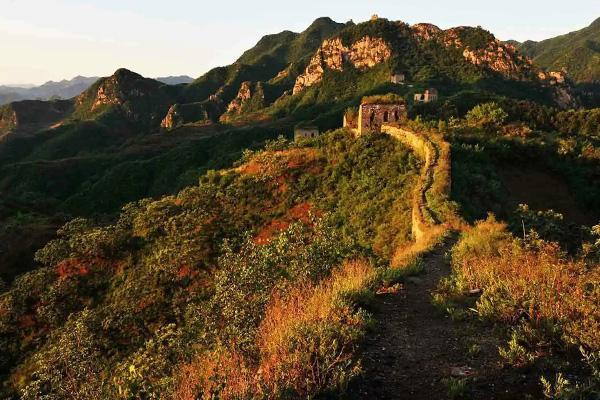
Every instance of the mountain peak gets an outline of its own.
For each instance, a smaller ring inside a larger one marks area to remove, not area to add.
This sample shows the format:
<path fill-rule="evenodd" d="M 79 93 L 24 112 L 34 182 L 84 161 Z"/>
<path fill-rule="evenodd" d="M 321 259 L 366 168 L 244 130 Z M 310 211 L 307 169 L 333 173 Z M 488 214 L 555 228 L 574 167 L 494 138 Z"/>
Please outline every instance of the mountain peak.
<path fill-rule="evenodd" d="M 329 17 L 319 17 L 312 22 L 306 30 L 308 31 L 314 29 L 321 28 L 324 26 L 329 26 L 338 25 L 338 23 Z"/>
<path fill-rule="evenodd" d="M 598 18 L 592 22 L 589 26 L 591 28 L 600 28 L 600 18 Z"/>
<path fill-rule="evenodd" d="M 120 81 L 123 80 L 136 80 L 143 79 L 145 78 L 141 75 L 125 68 L 120 68 L 115 71 L 115 72 L 111 77 L 116 79 Z"/>

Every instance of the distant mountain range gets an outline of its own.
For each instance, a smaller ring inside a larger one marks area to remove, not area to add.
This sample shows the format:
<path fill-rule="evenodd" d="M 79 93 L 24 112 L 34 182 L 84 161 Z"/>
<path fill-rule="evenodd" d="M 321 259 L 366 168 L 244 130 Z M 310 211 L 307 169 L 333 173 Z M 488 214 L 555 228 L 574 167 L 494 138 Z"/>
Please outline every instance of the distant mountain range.
<path fill-rule="evenodd" d="M 185 84 L 188 84 L 194 81 L 194 78 L 191 77 L 186 75 L 179 75 L 181 76 L 177 76 L 159 77 L 154 79 L 158 81 L 169 85 Z"/>
<path fill-rule="evenodd" d="M 98 77 L 88 77 L 78 76 L 70 80 L 64 80 L 57 82 L 53 81 L 49 81 L 39 86 L 31 85 L 6 85 L 0 86 L 0 105 L 15 101 L 34 100 L 68 99 L 77 96 L 90 87 L 95 82 L 100 78 Z M 181 76 L 169 76 L 156 78 L 156 80 L 169 85 L 187 84 L 195 80 L 188 76 L 183 75 Z"/>
<path fill-rule="evenodd" d="M 524 54 L 533 59 L 536 65 L 550 70 L 566 70 L 570 78 L 581 83 L 600 82 L 600 17 L 589 26 L 580 30 L 538 42 L 533 41 L 517 42 L 511 42 Z"/>
<path fill-rule="evenodd" d="M 85 90 L 99 78 L 97 77 L 88 77 L 78 76 L 70 80 L 64 80 L 57 82 L 49 81 L 39 86 L 30 87 L 0 86 L 0 104 L 4 104 L 12 101 L 29 100 L 46 100 L 59 98 L 64 99 L 71 98 L 78 95 Z"/>

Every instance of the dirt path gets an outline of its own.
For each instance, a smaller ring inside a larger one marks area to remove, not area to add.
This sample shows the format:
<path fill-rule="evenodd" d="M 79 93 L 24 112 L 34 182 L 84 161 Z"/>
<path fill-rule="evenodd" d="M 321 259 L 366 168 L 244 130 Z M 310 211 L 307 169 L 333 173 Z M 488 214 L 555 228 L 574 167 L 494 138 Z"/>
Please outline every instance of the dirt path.
<path fill-rule="evenodd" d="M 473 321 L 455 321 L 431 303 L 431 294 L 440 279 L 450 274 L 450 266 L 445 254 L 455 241 L 450 241 L 424 256 L 425 273 L 417 277 L 409 278 L 399 293 L 378 295 L 371 310 L 377 322 L 373 332 L 369 332 L 363 353 L 364 377 L 349 387 L 349 396 L 353 399 L 395 399 L 428 400 L 450 398 L 449 385 L 464 380 L 463 396 L 455 396 L 451 398 L 482 399 L 516 399 L 525 398 L 525 393 L 537 392 L 539 377 L 535 374 L 528 375 L 513 369 L 503 369 L 497 348 L 500 343 L 490 328 Z"/>

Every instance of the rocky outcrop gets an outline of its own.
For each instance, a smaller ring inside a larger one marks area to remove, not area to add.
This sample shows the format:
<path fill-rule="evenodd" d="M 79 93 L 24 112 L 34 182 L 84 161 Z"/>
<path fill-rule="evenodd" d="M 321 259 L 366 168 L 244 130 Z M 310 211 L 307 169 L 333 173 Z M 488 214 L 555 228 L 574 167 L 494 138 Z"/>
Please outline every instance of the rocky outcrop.
<path fill-rule="evenodd" d="M 391 57 L 392 51 L 388 43 L 380 38 L 373 38 L 369 36 L 365 36 L 348 47 L 343 44 L 340 38 L 325 40 L 319 49 L 310 61 L 304 73 L 297 78 L 293 90 L 293 95 L 308 87 L 320 82 L 326 69 L 343 71 L 346 63 L 348 63 L 354 67 L 361 70 L 365 70 L 383 62 Z"/>
<path fill-rule="evenodd" d="M 413 33 L 418 39 L 427 41 L 433 39 L 443 31 L 435 25 L 427 23 L 420 23 L 411 26 Z"/>
<path fill-rule="evenodd" d="M 102 79 L 87 92 L 85 92 L 76 98 L 76 106 L 89 105 L 89 110 L 93 112 L 106 105 L 121 105 L 128 101 L 134 100 L 143 96 L 148 89 L 156 89 L 160 86 L 159 82 L 145 79 L 140 75 L 125 69 L 121 69 L 116 71 L 114 75 Z M 151 82 L 155 82 L 155 84 L 148 84 Z"/>
<path fill-rule="evenodd" d="M 265 88 L 263 82 L 258 82 L 254 83 L 249 81 L 244 81 L 241 85 L 236 97 L 229 103 L 224 114 L 220 116 L 219 120 L 222 122 L 226 122 L 230 121 L 232 117 L 240 115 L 249 112 L 257 111 L 265 107 L 267 103 L 265 93 Z"/>
<path fill-rule="evenodd" d="M 465 27 L 459 27 L 443 30 L 432 24 L 416 24 L 411 27 L 413 34 L 418 40 L 425 41 L 434 40 L 446 47 L 452 47 L 461 50 L 463 58 L 472 64 L 500 73 L 507 77 L 520 80 L 530 78 L 534 69 L 531 60 L 520 54 L 512 45 L 504 43 L 498 40 L 491 34 L 479 28 Z"/>
<path fill-rule="evenodd" d="M 72 100 L 41 101 L 39 100 L 27 100 L 16 102 L 0 107 L 0 140 L 12 133 L 16 133 L 23 134 L 32 133 L 38 130 L 50 128 L 66 117 L 72 112 L 73 104 Z"/>
<path fill-rule="evenodd" d="M 250 100 L 254 98 L 260 105 L 264 105 L 264 98 L 265 100 L 264 90 L 261 82 L 259 82 L 254 85 L 249 81 L 247 81 L 242 83 L 238 92 L 236 96 L 229 104 L 226 112 L 229 114 L 240 114 L 243 110 Z"/>
<path fill-rule="evenodd" d="M 222 102 L 217 98 L 213 98 L 202 102 L 179 104 L 174 104 L 171 106 L 162 120 L 160 126 L 165 129 L 170 130 L 185 124 L 192 123 L 196 123 L 207 124 L 217 120 L 223 111 Z"/>
<path fill-rule="evenodd" d="M 390 46 L 382 39 L 378 38 L 373 38 L 366 36 L 352 45 L 348 57 L 353 66 L 358 69 L 363 70 L 373 67 L 385 61 L 391 57 L 392 53 Z"/>
<path fill-rule="evenodd" d="M 473 49 L 466 47 L 463 51 L 463 57 L 472 64 L 485 67 L 491 70 L 499 73 L 507 77 L 518 79 L 522 79 L 526 77 L 530 77 L 533 70 L 532 61 L 517 53 L 513 46 L 504 44 L 496 39 L 494 42 L 489 43 L 487 47 L 478 49 Z"/>
<path fill-rule="evenodd" d="M 252 82 L 246 81 L 241 83 L 241 85 L 237 95 L 230 103 L 227 108 L 227 113 L 240 113 L 244 103 L 251 99 L 252 96 L 251 83 Z"/>
<path fill-rule="evenodd" d="M 166 115 L 161 122 L 161 127 L 165 129 L 172 129 L 182 124 L 183 124 L 183 119 L 178 110 L 178 105 L 176 104 L 170 107 Z"/>
<path fill-rule="evenodd" d="M 152 79 L 145 78 L 138 74 L 125 69 L 119 69 L 111 77 L 103 78 L 75 99 L 76 111 L 77 115 L 85 118 L 99 114 L 110 108 L 116 108 L 129 119 L 150 126 L 157 127 L 172 102 L 171 94 L 166 85 Z"/>
<path fill-rule="evenodd" d="M 576 107 L 579 103 L 573 94 L 570 86 L 566 85 L 560 85 L 555 87 L 554 86 L 553 97 L 554 101 L 557 103 L 560 108 L 565 109 Z"/>
<path fill-rule="evenodd" d="M 545 72 L 547 71 L 540 70 L 538 73 L 538 77 L 541 81 L 545 81 L 551 85 L 561 85 L 567 83 L 567 76 L 566 72 L 562 71 L 551 71 Z"/>
<path fill-rule="evenodd" d="M 18 126 L 18 117 L 16 111 L 11 107 L 4 106 L 0 110 L 0 137 L 2 137 L 4 133 L 10 132 Z"/>

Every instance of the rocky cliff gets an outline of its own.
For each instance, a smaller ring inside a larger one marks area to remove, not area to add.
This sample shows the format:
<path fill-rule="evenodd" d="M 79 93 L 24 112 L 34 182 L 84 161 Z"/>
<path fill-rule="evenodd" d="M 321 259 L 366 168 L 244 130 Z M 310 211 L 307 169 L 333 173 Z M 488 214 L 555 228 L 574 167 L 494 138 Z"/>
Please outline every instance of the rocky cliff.
<path fill-rule="evenodd" d="M 455 48 L 462 52 L 464 59 L 473 64 L 499 73 L 509 78 L 522 80 L 533 77 L 533 65 L 531 60 L 521 54 L 511 45 L 499 41 L 490 33 L 478 28 L 468 27 L 457 27 L 445 30 L 431 24 L 422 23 L 411 26 L 415 37 L 421 41 L 436 41 L 448 48 Z"/>
<path fill-rule="evenodd" d="M 298 93 L 307 87 L 311 86 L 320 81 L 326 69 L 343 71 L 346 63 L 360 70 L 365 70 L 385 61 L 390 58 L 392 54 L 392 50 L 389 44 L 381 38 L 374 38 L 366 36 L 347 47 L 343 44 L 340 38 L 325 40 L 310 61 L 304 73 L 297 78 L 293 89 L 294 94 Z"/>
<path fill-rule="evenodd" d="M 237 95 L 229 104 L 227 108 L 227 114 L 239 114 L 249 107 L 251 102 L 255 102 L 257 107 L 264 107 L 265 95 L 262 82 L 253 83 L 249 81 L 246 81 L 242 83 Z"/>
<path fill-rule="evenodd" d="M 164 129 L 170 130 L 185 124 L 192 123 L 196 123 L 207 124 L 217 120 L 223 111 L 223 106 L 221 101 L 217 98 L 213 97 L 213 98 L 203 102 L 176 104 L 171 105 L 167 113 L 162 120 L 160 126 Z"/>
<path fill-rule="evenodd" d="M 116 110 L 120 112 L 128 119 L 132 121 L 142 121 L 151 126 L 157 127 L 173 100 L 168 86 L 152 79 L 145 78 L 138 74 L 125 69 L 119 69 L 111 77 L 103 78 L 75 99 L 76 115 L 83 118 L 97 115 L 108 110 Z"/>
<path fill-rule="evenodd" d="M 47 129 L 69 115 L 73 108 L 73 103 L 69 100 L 43 101 L 35 100 L 25 100 L 27 101 L 16 102 L 0 107 L 0 141 L 4 138 L 13 133 L 27 134 L 43 129 Z"/>

